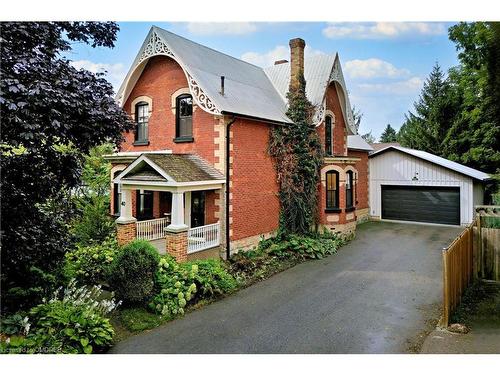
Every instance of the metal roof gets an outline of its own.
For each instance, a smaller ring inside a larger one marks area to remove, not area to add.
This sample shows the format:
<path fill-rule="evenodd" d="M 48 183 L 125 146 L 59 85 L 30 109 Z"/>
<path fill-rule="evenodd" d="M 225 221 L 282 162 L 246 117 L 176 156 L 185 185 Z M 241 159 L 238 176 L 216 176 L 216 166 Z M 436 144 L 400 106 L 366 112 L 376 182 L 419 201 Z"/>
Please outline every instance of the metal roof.
<path fill-rule="evenodd" d="M 306 95 L 313 105 L 317 106 L 322 104 L 324 97 L 325 91 L 329 83 L 329 79 L 335 60 L 335 56 L 325 55 L 319 55 L 305 58 L 304 63 L 304 77 L 306 81 Z M 271 81 L 276 89 L 285 100 L 290 82 L 290 63 L 288 62 L 264 68 L 264 71 Z"/>
<path fill-rule="evenodd" d="M 465 166 L 461 164 L 438 156 L 424 151 L 418 150 L 397 146 L 389 146 L 385 148 L 372 153 L 368 157 L 375 157 L 387 151 L 394 150 L 402 152 L 427 161 L 462 174 L 473 178 L 478 180 L 483 181 L 491 179 L 490 175 L 475 169 Z"/>
<path fill-rule="evenodd" d="M 290 64 L 283 64 L 264 69 L 197 43 L 153 25 L 117 94 L 117 100 L 123 105 L 146 65 L 149 58 L 158 55 L 165 55 L 175 60 L 184 71 L 195 103 L 210 113 L 217 114 L 229 113 L 260 118 L 279 123 L 289 123 L 293 122 L 286 116 L 287 104 L 286 96 L 290 78 Z M 305 59 L 305 76 L 307 83 L 307 95 L 313 104 L 321 107 L 324 103 L 325 89 L 332 80 L 340 81 L 346 98 L 347 115 L 346 122 L 351 128 L 350 133 L 356 134 L 351 125 L 351 111 L 339 62 L 338 56 L 321 55 Z M 221 76 L 225 77 L 224 95 L 220 94 Z M 318 108 L 317 118 L 322 121 L 324 109 Z M 332 75 L 332 70 L 340 74 L 340 80 L 338 74 Z"/>
<path fill-rule="evenodd" d="M 347 142 L 348 149 L 371 151 L 373 150 L 373 147 L 369 144 L 359 135 L 348 135 Z"/>

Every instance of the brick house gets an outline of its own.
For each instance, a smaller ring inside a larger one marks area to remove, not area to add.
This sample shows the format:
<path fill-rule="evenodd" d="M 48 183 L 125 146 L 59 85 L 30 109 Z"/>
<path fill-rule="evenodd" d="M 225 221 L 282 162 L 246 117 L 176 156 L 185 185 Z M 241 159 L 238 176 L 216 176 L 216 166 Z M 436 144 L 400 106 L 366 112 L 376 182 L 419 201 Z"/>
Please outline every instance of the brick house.
<path fill-rule="evenodd" d="M 162 252 L 167 251 L 182 260 L 204 257 L 223 256 L 254 245 L 263 237 L 271 236 L 278 227 L 279 212 L 278 189 L 273 162 L 267 151 L 270 132 L 273 126 L 293 126 L 286 115 L 288 88 L 296 84 L 298 72 L 303 70 L 307 84 L 307 96 L 316 108 L 314 122 L 324 144 L 326 155 L 319 184 L 320 196 L 320 225 L 333 231 L 355 231 L 356 223 L 368 218 L 368 152 L 372 149 L 357 133 L 338 55 L 304 58 L 305 42 L 301 39 L 290 40 L 290 61 L 277 61 L 274 66 L 264 69 L 198 44 L 157 27 L 152 27 L 117 94 L 117 101 L 137 123 L 136 131 L 127 133 L 118 153 L 107 156 L 111 163 L 112 214 L 116 216 L 118 239 L 122 244 L 138 237 L 152 241 Z"/>

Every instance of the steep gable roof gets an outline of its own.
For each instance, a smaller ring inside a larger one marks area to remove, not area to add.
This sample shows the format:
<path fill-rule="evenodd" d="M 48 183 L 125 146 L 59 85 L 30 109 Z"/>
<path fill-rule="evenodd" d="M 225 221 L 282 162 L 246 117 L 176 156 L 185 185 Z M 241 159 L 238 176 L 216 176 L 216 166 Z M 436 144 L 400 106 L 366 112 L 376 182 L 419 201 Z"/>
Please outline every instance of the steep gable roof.
<path fill-rule="evenodd" d="M 264 69 L 197 43 L 157 27 L 153 25 L 117 94 L 118 102 L 123 105 L 146 65 L 150 57 L 158 55 L 168 56 L 176 61 L 184 71 L 195 103 L 209 113 L 218 114 L 234 114 L 259 118 L 279 123 L 292 123 L 286 115 L 287 105 L 286 95 L 290 78 L 290 68 L 288 63 Z M 307 83 L 307 95 L 313 104 L 317 106 L 316 123 L 322 122 L 324 114 L 324 97 L 328 84 L 334 81 L 341 85 L 345 99 L 344 111 L 350 134 L 355 134 L 350 106 L 338 56 L 329 56 L 328 55 L 305 59 L 305 76 Z M 220 94 L 221 76 L 225 76 L 225 86 L 224 95 Z"/>

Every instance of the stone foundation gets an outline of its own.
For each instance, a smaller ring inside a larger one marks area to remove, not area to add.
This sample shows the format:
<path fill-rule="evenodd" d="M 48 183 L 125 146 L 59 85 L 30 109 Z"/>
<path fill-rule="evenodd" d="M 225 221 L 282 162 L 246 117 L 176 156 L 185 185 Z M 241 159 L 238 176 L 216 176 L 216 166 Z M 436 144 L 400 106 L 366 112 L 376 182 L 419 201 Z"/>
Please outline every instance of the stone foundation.
<path fill-rule="evenodd" d="M 233 241 L 231 241 L 231 255 L 238 253 L 240 251 L 245 251 L 250 250 L 258 245 L 259 242 L 263 239 L 267 239 L 275 235 L 277 233 L 273 231 L 274 232 L 270 232 L 249 237 Z"/>

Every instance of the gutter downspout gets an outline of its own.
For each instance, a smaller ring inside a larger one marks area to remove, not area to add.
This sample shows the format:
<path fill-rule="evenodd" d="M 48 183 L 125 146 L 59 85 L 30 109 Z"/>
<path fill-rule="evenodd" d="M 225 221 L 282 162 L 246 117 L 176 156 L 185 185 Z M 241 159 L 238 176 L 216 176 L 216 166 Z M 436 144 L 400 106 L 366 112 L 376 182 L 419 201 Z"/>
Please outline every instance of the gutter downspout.
<path fill-rule="evenodd" d="M 226 156 L 225 164 L 226 180 L 226 194 L 225 198 L 226 203 L 225 212 L 225 227 L 226 249 L 226 260 L 230 259 L 230 222 L 229 218 L 230 214 L 230 130 L 231 126 L 237 119 L 233 116 L 231 120 L 226 124 Z"/>

